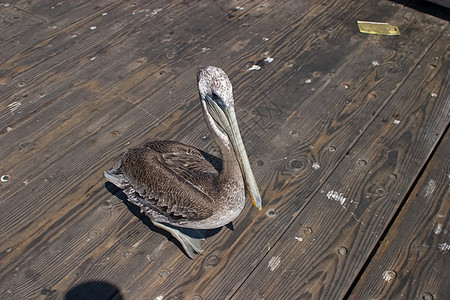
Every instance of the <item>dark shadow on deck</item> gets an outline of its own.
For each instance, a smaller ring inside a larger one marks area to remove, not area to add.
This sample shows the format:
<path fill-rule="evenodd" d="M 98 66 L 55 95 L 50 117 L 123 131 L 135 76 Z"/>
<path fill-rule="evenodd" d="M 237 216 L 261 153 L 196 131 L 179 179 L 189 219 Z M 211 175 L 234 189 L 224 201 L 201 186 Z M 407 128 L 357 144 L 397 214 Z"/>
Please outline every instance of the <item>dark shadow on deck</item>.
<path fill-rule="evenodd" d="M 113 184 L 109 182 L 105 182 L 105 188 L 112 194 L 119 198 L 127 207 L 134 216 L 138 218 L 151 230 L 165 236 L 169 240 L 175 244 L 184 254 L 185 252 L 182 246 L 177 239 L 174 238 L 171 234 L 164 230 L 158 227 L 156 227 L 146 215 L 140 211 L 140 208 L 128 201 L 126 196 L 121 189 L 117 187 Z M 204 238 L 207 238 L 217 234 L 222 230 L 222 227 L 220 228 L 204 230 L 195 230 L 201 232 Z M 181 228 L 181 231 L 187 235 L 191 235 L 189 229 Z M 229 230 L 234 231 L 232 223 L 225 225 Z M 212 157 L 212 155 L 206 154 L 208 155 Z M 221 167 L 221 164 L 218 166 Z"/>
<path fill-rule="evenodd" d="M 64 298 L 66 300 L 77 300 L 81 299 L 88 300 L 110 300 L 108 299 L 120 300 L 124 299 L 118 288 L 112 284 L 106 282 L 100 281 L 90 281 L 85 283 L 80 284 L 74 287 L 67 292 Z"/>
<path fill-rule="evenodd" d="M 443 6 L 441 6 L 425 0 L 417 0 L 407 1 L 406 5 L 404 1 L 398 0 L 394 0 L 392 1 L 397 3 L 418 11 L 439 18 L 443 20 L 450 21 L 450 9 L 447 8 Z"/>

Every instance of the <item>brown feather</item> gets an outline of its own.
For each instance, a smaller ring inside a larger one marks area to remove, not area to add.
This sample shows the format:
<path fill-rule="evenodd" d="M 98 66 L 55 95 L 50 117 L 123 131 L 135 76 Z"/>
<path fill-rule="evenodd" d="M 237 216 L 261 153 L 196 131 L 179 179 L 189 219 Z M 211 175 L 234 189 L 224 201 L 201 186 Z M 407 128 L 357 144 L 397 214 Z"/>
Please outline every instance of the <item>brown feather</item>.
<path fill-rule="evenodd" d="M 211 196 L 215 194 L 218 177 L 218 171 L 204 157 L 199 150 L 174 141 L 153 141 L 127 151 L 122 158 L 120 165 L 120 172 L 124 174 L 135 191 L 140 197 L 145 199 L 153 208 L 173 219 L 187 219 L 191 220 L 204 219 L 211 216 L 213 212 L 210 204 L 215 201 Z"/>

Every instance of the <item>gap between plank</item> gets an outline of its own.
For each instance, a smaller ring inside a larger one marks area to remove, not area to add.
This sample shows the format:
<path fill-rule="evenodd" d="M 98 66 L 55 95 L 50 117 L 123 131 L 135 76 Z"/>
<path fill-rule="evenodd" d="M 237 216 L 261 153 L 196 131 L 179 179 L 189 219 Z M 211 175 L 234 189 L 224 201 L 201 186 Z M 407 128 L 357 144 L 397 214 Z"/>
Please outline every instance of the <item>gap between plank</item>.
<path fill-rule="evenodd" d="M 377 243 L 367 258 L 365 262 L 356 276 L 354 280 L 344 297 L 344 299 L 348 299 L 354 290 L 357 284 L 360 280 L 368 266 L 377 252 L 391 228 L 394 224 L 402 210 L 405 205 L 413 192 L 419 181 L 429 165 L 435 154 L 448 132 L 450 126 L 450 122 L 443 132 L 439 139 L 423 166 L 420 170 L 404 197 L 400 203 L 398 208 L 394 214 L 392 218 L 383 232 L 380 237 Z"/>

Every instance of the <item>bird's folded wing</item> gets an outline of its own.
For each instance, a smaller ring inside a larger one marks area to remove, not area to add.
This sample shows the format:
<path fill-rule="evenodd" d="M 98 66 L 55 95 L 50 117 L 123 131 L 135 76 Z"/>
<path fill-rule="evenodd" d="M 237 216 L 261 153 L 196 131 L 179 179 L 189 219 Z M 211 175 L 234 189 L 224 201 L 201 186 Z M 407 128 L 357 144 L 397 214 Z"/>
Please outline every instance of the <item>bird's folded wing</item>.
<path fill-rule="evenodd" d="M 189 148 L 189 151 L 174 151 L 162 153 L 152 151 L 147 147 L 131 149 L 124 155 L 120 168 L 140 198 L 162 214 L 174 219 L 183 219 L 196 220 L 208 218 L 214 211 L 214 196 L 217 188 L 218 172 L 195 148 Z"/>

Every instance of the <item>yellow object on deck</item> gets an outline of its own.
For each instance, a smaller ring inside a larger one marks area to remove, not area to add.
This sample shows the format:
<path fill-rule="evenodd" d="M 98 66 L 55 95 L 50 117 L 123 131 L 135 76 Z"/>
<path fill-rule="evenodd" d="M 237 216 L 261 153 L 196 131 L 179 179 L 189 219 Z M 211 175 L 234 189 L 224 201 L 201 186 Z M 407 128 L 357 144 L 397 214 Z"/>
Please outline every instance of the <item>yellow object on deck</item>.
<path fill-rule="evenodd" d="M 363 21 L 357 21 L 358 27 L 360 32 L 365 33 L 371 34 L 388 35 L 400 35 L 400 32 L 397 26 L 386 23 L 375 22 Z"/>

